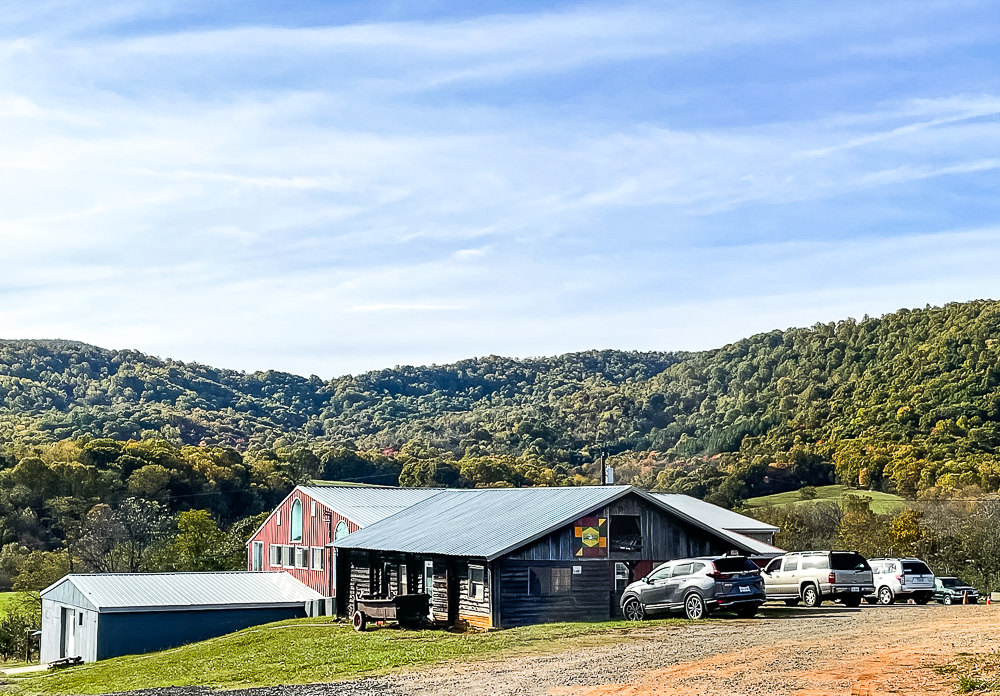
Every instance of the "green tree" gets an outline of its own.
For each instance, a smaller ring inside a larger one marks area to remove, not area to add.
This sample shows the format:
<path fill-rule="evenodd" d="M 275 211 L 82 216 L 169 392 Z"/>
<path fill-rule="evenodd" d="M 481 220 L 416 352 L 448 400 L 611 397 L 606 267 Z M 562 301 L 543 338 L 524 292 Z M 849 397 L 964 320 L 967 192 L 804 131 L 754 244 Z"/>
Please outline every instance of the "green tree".
<path fill-rule="evenodd" d="M 214 571 L 226 569 L 226 553 L 227 535 L 219 528 L 217 523 L 208 510 L 190 510 L 178 514 L 177 519 L 178 534 L 171 547 L 174 567 L 181 571 Z"/>

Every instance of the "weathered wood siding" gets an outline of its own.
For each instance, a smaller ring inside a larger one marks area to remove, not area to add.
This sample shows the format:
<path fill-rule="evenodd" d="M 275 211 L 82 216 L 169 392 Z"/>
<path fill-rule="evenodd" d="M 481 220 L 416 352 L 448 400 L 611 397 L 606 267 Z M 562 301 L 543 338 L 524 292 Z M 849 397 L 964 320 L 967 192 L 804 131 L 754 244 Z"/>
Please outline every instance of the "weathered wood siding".
<path fill-rule="evenodd" d="M 263 542 L 263 570 L 283 570 L 324 596 L 336 596 L 336 585 L 334 578 L 333 549 L 325 547 L 332 539 L 333 531 L 341 520 L 345 521 L 351 533 L 359 529 L 358 525 L 299 490 L 292 492 L 272 513 L 247 545 L 247 569 L 253 570 L 253 542 Z M 303 548 L 324 548 L 323 569 L 297 568 L 286 565 L 272 566 L 269 546 L 273 544 Z M 293 501 L 297 498 L 302 501 L 302 541 L 291 542 L 291 517 Z M 315 502 L 315 516 L 311 511 Z M 328 514 L 328 519 L 324 520 L 324 513 Z"/>
<path fill-rule="evenodd" d="M 608 558 L 615 560 L 651 560 L 655 562 L 728 551 L 730 545 L 708 532 L 655 508 L 637 495 L 628 495 L 608 506 L 588 514 L 609 518 L 611 528 L 617 515 L 639 516 L 642 544 L 642 552 L 610 552 Z M 594 560 L 574 557 L 572 544 L 574 531 L 572 523 L 508 554 L 505 558 L 509 560 L 560 561 L 590 561 Z"/>
<path fill-rule="evenodd" d="M 610 578 L 608 561 L 589 559 L 572 562 L 533 561 L 505 559 L 495 563 L 499 576 L 500 598 L 500 627 L 505 628 L 516 626 L 565 621 L 595 621 L 606 620 L 611 617 L 612 588 Z M 571 573 L 574 565 L 580 568 L 580 574 L 572 576 L 571 592 L 543 596 L 529 594 L 529 569 L 534 568 L 569 568 Z"/>

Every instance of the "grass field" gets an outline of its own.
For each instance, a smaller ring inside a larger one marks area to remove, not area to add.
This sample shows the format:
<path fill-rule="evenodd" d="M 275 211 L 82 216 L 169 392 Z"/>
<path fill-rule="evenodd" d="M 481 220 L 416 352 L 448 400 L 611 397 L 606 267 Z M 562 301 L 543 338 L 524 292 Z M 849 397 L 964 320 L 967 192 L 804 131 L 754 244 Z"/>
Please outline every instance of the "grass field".
<path fill-rule="evenodd" d="M 13 598 L 16 593 L 14 592 L 0 592 L 0 616 L 3 616 L 5 614 L 7 605 L 9 601 Z"/>
<path fill-rule="evenodd" d="M 798 491 L 793 491 L 748 499 L 745 504 L 747 508 L 763 507 L 769 504 L 774 505 L 801 505 L 824 501 L 838 501 L 847 493 L 864 495 L 872 498 L 871 506 L 874 512 L 885 513 L 906 506 L 906 500 L 896 495 L 870 491 L 860 491 L 841 485 L 830 485 L 816 488 L 817 496 L 814 500 L 802 500 Z"/>
<path fill-rule="evenodd" d="M 386 627 L 357 634 L 346 624 L 320 619 L 301 619 L 262 626 L 164 652 L 111 659 L 38 676 L 22 678 L 5 687 L 21 694 L 92 694 L 180 685 L 198 685 L 229 688 L 333 681 L 383 674 L 405 667 L 437 664 L 452 660 L 474 660 L 503 653 L 544 652 L 597 645 L 623 640 L 635 631 L 689 623 L 681 618 L 636 623 L 622 622 L 548 624 L 487 633 L 456 634 L 443 631 L 405 631 Z"/>

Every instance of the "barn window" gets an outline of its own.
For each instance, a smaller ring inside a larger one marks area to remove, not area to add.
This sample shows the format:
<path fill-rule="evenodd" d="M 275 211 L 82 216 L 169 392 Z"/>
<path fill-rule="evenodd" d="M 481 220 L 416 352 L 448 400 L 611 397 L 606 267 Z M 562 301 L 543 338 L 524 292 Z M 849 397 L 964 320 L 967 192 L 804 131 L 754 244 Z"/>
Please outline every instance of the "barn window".
<path fill-rule="evenodd" d="M 282 548 L 280 545 L 272 544 L 269 547 L 269 566 L 282 566 Z"/>
<path fill-rule="evenodd" d="M 311 516 L 314 517 L 316 516 L 316 503 L 315 501 L 311 501 Z"/>
<path fill-rule="evenodd" d="M 610 519 L 609 544 L 611 551 L 636 552 L 642 550 L 642 540 L 640 524 L 640 517 L 636 515 L 616 515 Z"/>
<path fill-rule="evenodd" d="M 252 543 L 251 554 L 251 571 L 261 571 L 263 564 L 263 542 L 256 541 Z"/>
<path fill-rule="evenodd" d="M 540 596 L 568 593 L 572 591 L 572 568 L 529 568 L 529 586 L 528 591 L 529 595 Z"/>
<path fill-rule="evenodd" d="M 301 501 L 297 497 L 292 503 L 291 509 L 290 532 L 290 541 L 302 541 L 302 530 L 303 514 Z"/>
<path fill-rule="evenodd" d="M 309 548 L 297 547 L 295 550 L 295 562 L 294 564 L 296 568 L 307 569 L 309 566 Z"/>
<path fill-rule="evenodd" d="M 485 573 L 485 569 L 483 566 L 469 565 L 469 594 L 470 598 L 480 600 L 484 599 Z"/>
<path fill-rule="evenodd" d="M 334 538 L 335 540 L 340 539 L 346 537 L 349 533 L 348 525 L 345 521 L 341 520 L 336 526 Z"/>
<path fill-rule="evenodd" d="M 294 567 L 295 563 L 295 548 L 292 546 L 284 545 L 282 553 L 282 565 L 285 567 Z"/>
<path fill-rule="evenodd" d="M 323 570 L 323 548 L 313 547 L 311 550 L 311 570 Z"/>

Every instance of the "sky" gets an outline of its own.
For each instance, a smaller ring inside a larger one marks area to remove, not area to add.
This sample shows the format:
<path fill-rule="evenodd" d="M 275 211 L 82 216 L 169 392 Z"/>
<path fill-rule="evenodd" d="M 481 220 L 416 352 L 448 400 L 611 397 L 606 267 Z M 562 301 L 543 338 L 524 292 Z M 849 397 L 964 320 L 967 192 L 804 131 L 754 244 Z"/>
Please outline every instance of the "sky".
<path fill-rule="evenodd" d="M 480 355 L 540 356 L 592 349 L 701 350 L 764 331 L 1000 295 L 1000 15 L 996 2 L 605 2 L 433 2 L 113 0 L 90 2 L 38 0 L 7 5 L 0 17 L 0 338 L 62 338 L 247 371 L 272 369 L 329 377 L 404 364 L 441 364 Z"/>

